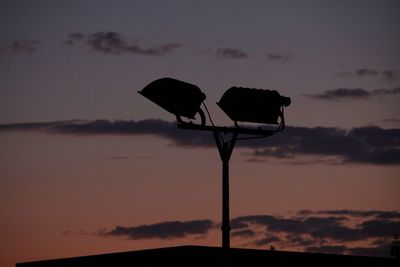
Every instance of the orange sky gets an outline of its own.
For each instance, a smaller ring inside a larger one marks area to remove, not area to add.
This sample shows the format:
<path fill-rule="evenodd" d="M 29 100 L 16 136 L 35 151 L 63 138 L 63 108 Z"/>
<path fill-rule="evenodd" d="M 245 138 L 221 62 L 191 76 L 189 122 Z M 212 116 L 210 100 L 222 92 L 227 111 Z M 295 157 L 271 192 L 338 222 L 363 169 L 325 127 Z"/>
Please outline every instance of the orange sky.
<path fill-rule="evenodd" d="M 216 222 L 220 222 L 220 164 L 216 149 L 206 149 L 202 148 L 184 149 L 172 146 L 162 139 L 146 136 L 70 136 L 39 133 L 3 133 L 1 137 L 3 185 L 1 189 L 2 207 L 3 256 L 4 262 L 11 260 L 23 261 L 130 250 L 142 248 L 188 244 L 195 244 L 219 246 L 220 234 L 217 228 L 201 239 L 193 238 L 160 240 L 154 239 L 128 240 L 124 238 L 98 236 L 102 229 L 109 231 L 117 225 L 128 226 L 142 225 L 174 220 L 211 219 Z M 274 159 L 270 162 L 252 163 L 245 161 L 244 149 L 236 149 L 231 162 L 231 218 L 252 214 L 269 214 L 286 216 L 303 209 L 318 210 L 398 210 L 400 201 L 398 191 L 400 184 L 398 177 L 399 167 L 386 167 L 351 165 L 340 166 L 310 165 L 293 165 Z M 232 246 L 243 246 L 249 242 L 238 238 L 232 238 Z"/>

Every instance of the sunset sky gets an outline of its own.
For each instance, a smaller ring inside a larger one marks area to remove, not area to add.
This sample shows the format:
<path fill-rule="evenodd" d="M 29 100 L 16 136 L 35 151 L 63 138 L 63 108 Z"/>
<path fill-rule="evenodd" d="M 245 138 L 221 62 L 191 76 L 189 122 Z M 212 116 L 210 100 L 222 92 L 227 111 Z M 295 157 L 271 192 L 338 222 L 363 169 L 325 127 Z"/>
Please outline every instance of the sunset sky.
<path fill-rule="evenodd" d="M 388 256 L 393 233 L 400 233 L 400 3 L 396 0 L 306 1 L 160 1 L 111 1 L 101 0 L 71 1 L 46 1 L 0 0 L 0 266 L 11 267 L 17 262 L 181 245 L 221 246 L 221 162 L 211 134 L 176 129 L 175 117 L 136 93 L 152 81 L 164 77 L 171 77 L 197 85 L 208 96 L 205 101 L 216 125 L 228 126 L 233 124 L 215 103 L 230 86 L 274 89 L 293 100 L 285 112 L 287 130 L 269 138 L 238 142 L 231 160 L 231 191 L 232 247 L 269 249 L 271 245 L 280 250 Z"/>

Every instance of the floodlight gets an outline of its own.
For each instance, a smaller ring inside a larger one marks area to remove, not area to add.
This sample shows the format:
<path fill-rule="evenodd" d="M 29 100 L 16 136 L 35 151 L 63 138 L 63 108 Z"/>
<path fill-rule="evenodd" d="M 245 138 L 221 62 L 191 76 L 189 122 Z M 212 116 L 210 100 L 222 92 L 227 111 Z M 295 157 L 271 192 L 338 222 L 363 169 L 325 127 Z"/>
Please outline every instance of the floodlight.
<path fill-rule="evenodd" d="M 230 247 L 230 235 L 229 198 L 229 163 L 236 141 L 241 140 L 271 136 L 283 130 L 285 125 L 284 120 L 283 107 L 289 106 L 291 102 L 291 98 L 282 96 L 276 90 L 270 90 L 236 87 L 229 88 L 223 95 L 217 104 L 235 123 L 235 127 L 223 127 L 214 125 L 210 115 L 203 101 L 206 99 L 205 94 L 195 85 L 171 78 L 162 78 L 152 82 L 142 89 L 139 93 L 169 112 L 175 115 L 178 121 L 177 128 L 184 129 L 207 131 L 212 132 L 217 146 L 222 163 L 222 221 L 221 225 L 222 237 L 222 247 L 226 258 Z M 239 127 L 237 121 L 270 124 L 279 124 L 278 129 L 261 129 L 261 127 Z M 194 120 L 197 113 L 201 118 L 201 124 L 189 123 L 181 120 L 181 116 Z M 203 103 L 212 125 L 206 125 L 204 113 L 199 106 Z M 239 134 L 243 134 L 248 136 L 242 138 L 238 138 Z M 280 117 L 280 123 L 277 122 Z"/>
<path fill-rule="evenodd" d="M 238 121 L 271 124 L 278 124 L 278 119 L 280 116 L 283 121 L 283 106 L 289 106 L 292 100 L 288 97 L 281 96 L 277 91 L 273 90 L 258 89 L 239 87 L 230 87 L 223 95 L 217 104 L 236 124 Z"/>
<path fill-rule="evenodd" d="M 205 94 L 195 85 L 171 78 L 162 78 L 154 81 L 149 84 L 140 91 L 137 92 L 169 112 L 175 115 L 179 122 L 183 122 L 181 116 L 191 119 L 195 119 L 195 116 L 198 112 L 201 117 L 201 125 L 205 125 L 205 117 L 203 112 L 200 107 L 201 104 L 206 98 Z"/>

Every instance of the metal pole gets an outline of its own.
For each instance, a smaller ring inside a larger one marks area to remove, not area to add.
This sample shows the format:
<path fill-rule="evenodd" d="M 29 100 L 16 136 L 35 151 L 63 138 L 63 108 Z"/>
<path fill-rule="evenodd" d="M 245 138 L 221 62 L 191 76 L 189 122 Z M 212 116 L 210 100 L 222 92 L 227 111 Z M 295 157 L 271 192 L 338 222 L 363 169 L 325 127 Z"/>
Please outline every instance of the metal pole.
<path fill-rule="evenodd" d="M 228 145 L 224 142 L 223 147 L 224 157 L 222 161 L 222 217 L 222 224 L 221 228 L 222 232 L 222 249 L 230 249 L 230 232 L 231 228 L 230 226 L 229 193 L 229 158 L 227 154 L 229 151 Z"/>
<path fill-rule="evenodd" d="M 222 223 L 221 227 L 222 235 L 222 246 L 223 250 L 229 250 L 230 246 L 230 233 L 231 227 L 230 228 L 229 194 L 229 162 L 235 143 L 237 139 L 238 133 L 233 133 L 231 140 L 227 142 L 225 142 L 218 131 L 213 131 L 214 136 L 220 156 L 222 163 Z"/>
<path fill-rule="evenodd" d="M 212 131 L 219 153 L 222 163 L 222 223 L 221 227 L 222 235 L 222 246 L 223 250 L 228 251 L 230 247 L 230 229 L 231 231 L 230 222 L 229 195 L 229 161 L 233 151 L 235 143 L 236 143 L 239 133 L 251 134 L 255 134 L 265 136 L 273 135 L 276 132 L 268 131 L 262 131 L 258 129 L 242 129 L 225 127 L 211 126 L 199 125 L 183 123 L 178 124 L 178 128 L 185 129 Z M 225 141 L 221 134 L 232 134 L 230 141 Z"/>

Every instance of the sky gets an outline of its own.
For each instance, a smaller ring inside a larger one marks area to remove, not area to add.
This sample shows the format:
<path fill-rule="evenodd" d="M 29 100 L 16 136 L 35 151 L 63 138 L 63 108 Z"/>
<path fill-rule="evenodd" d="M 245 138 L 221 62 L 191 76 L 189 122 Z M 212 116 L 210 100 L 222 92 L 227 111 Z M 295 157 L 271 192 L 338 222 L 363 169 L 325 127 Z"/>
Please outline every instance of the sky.
<path fill-rule="evenodd" d="M 400 233 L 400 49 L 400 2 L 395 0 L 307 1 L 104 1 L 45 1 L 1 0 L 0 16 L 0 266 L 11 267 L 17 262 L 182 245 L 221 246 L 221 162 L 211 134 L 177 129 L 174 116 L 136 93 L 156 78 L 170 77 L 197 85 L 208 97 L 205 101 L 215 124 L 228 127 L 233 124 L 216 104 L 225 91 L 232 86 L 277 90 L 281 94 L 291 98 L 292 104 L 285 109 L 286 130 L 264 139 L 238 141 L 230 161 L 231 245 L 235 247 L 333 253 L 388 257 L 393 234 Z"/>

